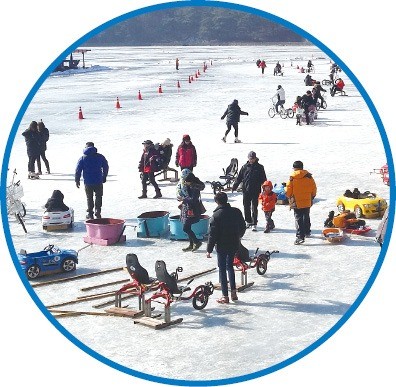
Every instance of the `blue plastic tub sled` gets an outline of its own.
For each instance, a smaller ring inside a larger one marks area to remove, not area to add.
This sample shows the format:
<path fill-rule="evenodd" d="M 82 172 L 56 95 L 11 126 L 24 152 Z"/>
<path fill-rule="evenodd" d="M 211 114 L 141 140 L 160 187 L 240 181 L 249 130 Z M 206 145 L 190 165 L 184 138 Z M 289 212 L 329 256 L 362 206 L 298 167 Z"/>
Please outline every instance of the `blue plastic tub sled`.
<path fill-rule="evenodd" d="M 188 240 L 188 236 L 183 230 L 183 226 L 180 220 L 180 215 L 171 216 L 169 220 L 170 226 L 170 240 Z M 192 229 L 196 235 L 198 239 L 202 240 L 206 237 L 208 233 L 209 221 L 210 217 L 206 215 L 201 215 L 199 222 L 192 225 Z"/>
<path fill-rule="evenodd" d="M 169 231 L 169 212 L 163 211 L 152 211 L 143 213 L 136 218 L 138 223 L 137 228 L 137 237 L 145 238 L 156 237 L 161 237 L 166 235 Z"/>

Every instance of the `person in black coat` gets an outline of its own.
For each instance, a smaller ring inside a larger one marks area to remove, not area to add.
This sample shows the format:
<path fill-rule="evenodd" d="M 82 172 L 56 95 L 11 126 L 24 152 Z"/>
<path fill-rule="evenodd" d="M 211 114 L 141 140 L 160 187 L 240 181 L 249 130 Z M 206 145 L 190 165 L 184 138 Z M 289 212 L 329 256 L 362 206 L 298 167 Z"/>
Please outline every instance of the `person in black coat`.
<path fill-rule="evenodd" d="M 309 90 L 302 96 L 301 101 L 301 105 L 304 110 L 306 120 L 306 124 L 308 125 L 310 124 L 309 115 L 309 108 L 312 104 L 316 108 L 315 102 L 312 96 L 312 92 Z"/>
<path fill-rule="evenodd" d="M 246 221 L 248 227 L 252 226 L 252 231 L 257 231 L 258 205 L 258 198 L 261 191 L 261 186 L 267 179 L 263 165 L 258 163 L 259 159 L 257 157 L 255 152 L 251 151 L 248 155 L 248 162 L 243 165 L 232 187 L 232 191 L 235 191 L 242 182 L 243 201 L 245 221 Z"/>
<path fill-rule="evenodd" d="M 324 97 L 322 96 L 321 92 L 327 92 L 321 85 L 319 81 L 316 81 L 312 91 L 315 105 L 316 105 L 319 98 L 320 102 L 321 100 L 320 107 L 323 108 Z"/>
<path fill-rule="evenodd" d="M 237 208 L 231 207 L 228 202 L 228 198 L 226 192 L 218 192 L 214 198 L 217 205 L 210 220 L 209 234 L 206 257 L 210 258 L 214 248 L 216 246 L 220 282 L 223 296 L 216 302 L 223 303 L 229 303 L 228 291 L 227 272 L 231 291 L 231 299 L 234 301 L 238 300 L 236 288 L 235 275 L 233 264 L 234 256 L 240 245 L 240 240 L 244 235 L 246 228 L 244 219 L 241 211 Z"/>
<path fill-rule="evenodd" d="M 223 142 L 226 142 L 226 138 L 232 127 L 234 127 L 235 143 L 239 143 L 241 142 L 238 138 L 238 124 L 240 121 L 240 115 L 250 115 L 246 112 L 242 111 L 238 104 L 238 100 L 235 99 L 227 108 L 221 118 L 223 120 L 226 116 L 227 118 L 226 122 L 227 128 L 227 129 L 223 138 L 222 139 Z"/>
<path fill-rule="evenodd" d="M 181 250 L 186 251 L 196 251 L 203 243 L 197 239 L 196 235 L 192 229 L 192 225 L 199 222 L 201 214 L 201 201 L 200 192 L 205 188 L 205 184 L 191 172 L 184 178 L 185 188 L 179 193 L 183 196 L 178 196 L 178 200 L 181 201 L 180 210 L 181 210 L 180 217 L 180 221 L 183 226 L 183 230 L 188 236 L 190 244 Z"/>
<path fill-rule="evenodd" d="M 40 154 L 40 142 L 38 130 L 38 125 L 36 121 L 32 121 L 29 126 L 29 128 L 25 130 L 22 134 L 25 138 L 26 148 L 27 146 L 28 164 L 28 179 L 37 179 L 38 175 L 35 171 L 35 163 Z"/>
<path fill-rule="evenodd" d="M 45 205 L 46 211 L 50 212 L 57 211 L 68 211 L 69 207 L 63 203 L 64 196 L 63 193 L 59 190 L 54 190 L 52 195 L 47 201 Z"/>
<path fill-rule="evenodd" d="M 49 139 L 49 131 L 46 127 L 42 120 L 38 123 L 38 129 L 40 148 L 40 153 L 37 159 L 38 174 L 41 175 L 42 173 L 41 165 L 41 161 L 40 158 L 42 159 L 46 167 L 47 175 L 48 173 L 49 175 L 50 171 L 49 163 L 46 157 L 47 143 Z"/>

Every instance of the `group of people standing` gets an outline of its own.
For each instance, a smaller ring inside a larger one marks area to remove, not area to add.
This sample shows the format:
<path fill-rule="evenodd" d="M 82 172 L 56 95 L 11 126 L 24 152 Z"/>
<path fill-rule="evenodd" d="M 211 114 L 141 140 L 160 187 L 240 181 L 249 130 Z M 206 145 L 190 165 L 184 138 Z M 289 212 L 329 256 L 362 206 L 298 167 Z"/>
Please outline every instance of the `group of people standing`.
<path fill-rule="evenodd" d="M 50 173 L 50 168 L 49 163 L 46 157 L 47 143 L 49 139 L 49 131 L 46 127 L 42 120 L 40 122 L 32 121 L 29 126 L 22 134 L 24 136 L 27 150 L 28 160 L 28 179 L 38 179 L 42 173 L 41 162 L 41 158 L 44 163 L 48 174 Z M 36 162 L 37 164 L 37 174 L 36 171 Z"/>
<path fill-rule="evenodd" d="M 242 167 L 232 188 L 233 191 L 242 183 L 244 217 L 238 208 L 231 207 L 226 193 L 222 192 L 217 193 L 214 199 L 217 205 L 210 220 L 209 229 L 209 235 L 206 252 L 206 256 L 210 258 L 215 246 L 216 249 L 222 295 L 217 301 L 222 304 L 228 304 L 230 300 L 228 289 L 228 282 L 230 287 L 232 301 L 238 300 L 233 263 L 234 257 L 241 245 L 241 239 L 244 235 L 247 228 L 251 227 L 252 231 L 257 231 L 258 204 L 260 200 L 267 224 L 263 233 L 267 233 L 276 228 L 272 217 L 278 197 L 272 190 L 272 182 L 267 179 L 263 165 L 259 164 L 256 153 L 252 150 L 248 155 L 248 162 Z M 298 160 L 293 163 L 293 171 L 286 185 L 286 195 L 289 199 L 290 207 L 294 212 L 296 231 L 295 245 L 299 245 L 305 242 L 305 238 L 310 236 L 311 232 L 310 212 L 317 190 L 315 181 L 311 173 L 304 169 L 302 161 Z"/>

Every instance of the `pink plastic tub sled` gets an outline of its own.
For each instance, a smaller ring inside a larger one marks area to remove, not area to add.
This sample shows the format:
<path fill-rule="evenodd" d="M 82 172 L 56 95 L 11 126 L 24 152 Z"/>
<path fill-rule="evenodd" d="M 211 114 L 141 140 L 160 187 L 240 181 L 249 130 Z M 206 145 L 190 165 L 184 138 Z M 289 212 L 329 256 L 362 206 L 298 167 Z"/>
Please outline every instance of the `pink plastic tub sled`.
<path fill-rule="evenodd" d="M 108 218 L 102 218 L 100 219 L 92 219 L 85 221 L 87 232 L 87 236 L 83 238 L 86 243 L 91 243 L 101 245 L 109 245 L 125 241 L 126 237 L 123 233 L 125 229 L 125 220 L 120 219 Z"/>

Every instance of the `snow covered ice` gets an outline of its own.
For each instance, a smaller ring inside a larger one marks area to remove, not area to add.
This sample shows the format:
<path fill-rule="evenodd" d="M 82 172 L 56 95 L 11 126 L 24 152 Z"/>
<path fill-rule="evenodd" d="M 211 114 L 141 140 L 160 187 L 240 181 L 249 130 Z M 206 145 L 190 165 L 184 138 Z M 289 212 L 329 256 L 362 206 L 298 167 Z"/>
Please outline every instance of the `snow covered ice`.
<path fill-rule="evenodd" d="M 169 137 L 174 145 L 170 167 L 174 167 L 174 154 L 183 134 L 188 133 L 197 149 L 198 165 L 194 172 L 203 182 L 217 180 L 233 157 L 238 158 L 240 166 L 247 161 L 247 152 L 254 150 L 272 183 L 287 182 L 294 160 L 301 160 L 316 180 L 318 193 L 311 211 L 312 235 L 303 245 L 295 246 L 294 216 L 287 206 L 277 206 L 273 218 L 277 229 L 264 235 L 264 215 L 259 208 L 258 233 L 247 230 L 242 243 L 253 253 L 258 246 L 261 252 L 279 250 L 279 254 L 272 255 L 266 275 L 262 277 L 253 270 L 248 270 L 248 279 L 255 284 L 239 294 L 239 302 L 219 306 L 216 301 L 221 291 L 216 291 L 203 311 L 194 310 L 190 302 L 172 304 L 172 318 L 183 317 L 183 323 L 158 332 L 135 324 L 128 318 L 84 316 L 64 318 L 53 322 L 61 331 L 97 353 L 122 367 L 162 378 L 190 380 L 213 380 L 231 378 L 260 371 L 288 360 L 318 340 L 346 315 L 366 285 L 377 262 L 381 247 L 373 239 L 380 219 L 366 219 L 374 231 L 364 236 L 350 236 L 341 244 L 330 244 L 320 235 L 329 210 L 336 210 L 336 198 L 347 189 L 375 192 L 389 202 L 389 188 L 383 184 L 379 175 L 370 173 L 387 162 L 379 131 L 366 103 L 345 72 L 340 73 L 346 84 L 347 97 L 325 95 L 329 108 L 318 111 L 318 118 L 312 126 L 295 126 L 295 119 L 269 118 L 267 112 L 278 84 L 286 90 L 286 107 L 291 107 L 297 95 L 305 94 L 304 74 L 297 71 L 297 65 L 305 67 L 309 58 L 315 65 L 314 79 L 321 80 L 329 77 L 330 58 L 314 46 L 172 47 L 93 48 L 86 60 L 96 66 L 96 70 L 50 76 L 39 89 L 23 117 L 11 151 L 9 170 L 16 168 L 25 192 L 27 236 L 11 217 L 10 228 L 15 250 L 38 251 L 50 242 L 64 248 L 78 249 L 84 246 L 86 201 L 83 187 L 76 189 L 74 182 L 74 169 L 86 142 L 91 140 L 109 162 L 109 176 L 104 187 L 102 216 L 125 219 L 127 242 L 111 246 L 93 246 L 80 252 L 76 275 L 123 266 L 127 253 L 135 253 L 150 275 L 154 275 L 154 262 L 159 259 L 165 260 L 169 271 L 184 267 L 183 276 L 216 267 L 216 254 L 211 260 L 205 257 L 205 244 L 196 253 L 184 253 L 180 250 L 188 242 L 136 237 L 136 218 L 145 211 L 164 210 L 175 216 L 178 212 L 174 183 L 160 182 L 163 199 L 137 200 L 142 190 L 137 167 L 144 139 L 160 142 Z M 26 148 L 21 134 L 32 120 L 44 120 L 50 131 L 47 155 L 51 168 L 51 175 L 43 175 L 39 181 L 28 181 Z M 73 300 L 86 294 L 80 288 L 128 278 L 126 271 L 36 288 L 34 299 L 43 307 Z M 65 203 L 75 209 L 75 226 L 71 232 L 45 232 L 41 226 L 42 207 L 55 188 L 65 194 Z M 241 117 L 239 133 L 242 144 L 234 144 L 232 130 L 225 144 L 221 141 L 227 126 L 219 119 L 232 99 L 238 99 L 240 107 L 250 115 Z M 61 307 L 68 310 L 96 311 L 97 300 Z M 211 188 L 208 183 L 202 197 L 209 216 L 215 207 Z M 217 271 L 195 279 L 191 286 L 209 281 L 218 282 Z M 230 203 L 242 209 L 242 193 L 229 193 Z M 255 64 L 258 58 L 265 59 L 268 66 L 263 77 Z M 278 60 L 283 64 L 284 77 L 273 76 L 273 68 Z M 199 69 L 202 75 L 190 84 L 187 78 Z M 175 70 L 175 57 L 180 58 L 180 71 Z M 77 120 L 79 106 L 86 119 Z M 123 108 L 114 109 L 117 96 Z M 154 196 L 154 189 L 149 185 L 148 197 Z M 210 66 L 204 74 L 202 68 L 204 61 Z M 136 99 L 140 89 L 143 101 Z M 203 369 L 196 364 L 211 364 Z M 142 362 L 141 348 L 146 353 Z M 163 94 L 157 92 L 161 83 Z"/>

